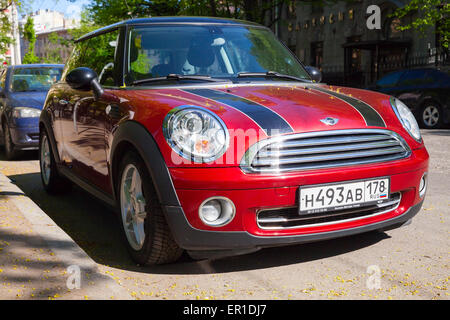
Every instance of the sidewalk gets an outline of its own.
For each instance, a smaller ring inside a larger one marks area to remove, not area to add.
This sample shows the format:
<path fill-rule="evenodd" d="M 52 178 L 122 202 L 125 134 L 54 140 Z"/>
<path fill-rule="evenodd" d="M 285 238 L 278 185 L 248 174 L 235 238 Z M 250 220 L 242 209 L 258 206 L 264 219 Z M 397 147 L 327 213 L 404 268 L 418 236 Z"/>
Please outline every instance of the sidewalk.
<path fill-rule="evenodd" d="M 13 299 L 131 299 L 129 293 L 111 278 L 99 272 L 97 265 L 82 249 L 15 185 L 5 176 L 5 175 L 0 173 L 0 300 Z"/>

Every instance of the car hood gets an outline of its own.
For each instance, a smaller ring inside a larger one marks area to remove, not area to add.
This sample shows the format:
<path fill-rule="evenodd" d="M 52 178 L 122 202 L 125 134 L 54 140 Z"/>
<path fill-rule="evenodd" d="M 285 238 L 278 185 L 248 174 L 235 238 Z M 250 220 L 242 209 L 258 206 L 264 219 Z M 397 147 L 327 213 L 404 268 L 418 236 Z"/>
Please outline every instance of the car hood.
<path fill-rule="evenodd" d="M 173 153 L 163 134 L 164 120 L 174 108 L 185 106 L 199 106 L 215 113 L 225 124 L 229 133 L 230 146 L 223 157 L 235 159 L 234 165 L 239 163 L 248 148 L 260 141 L 280 135 L 337 130 L 370 129 L 387 129 L 400 134 L 412 148 L 421 147 L 407 133 L 392 109 L 389 96 L 379 93 L 365 90 L 306 83 L 277 83 L 214 85 L 149 88 L 128 88 L 124 90 L 114 90 L 120 101 L 129 107 L 131 119 L 144 125 L 153 136 L 159 145 L 169 167 L 180 165 L 181 161 L 172 159 Z M 195 166 L 195 164 L 182 164 L 186 166 Z M 229 165 L 224 160 L 223 165 Z"/>
<path fill-rule="evenodd" d="M 48 92 L 19 92 L 15 93 L 10 93 L 9 98 L 11 107 L 30 107 L 40 109 L 42 109 L 44 104 L 47 93 Z"/>
<path fill-rule="evenodd" d="M 185 87 L 174 89 L 166 89 L 143 91 L 149 94 L 148 98 L 159 101 L 159 106 L 166 106 L 171 108 L 162 110 L 164 115 L 174 107 L 185 105 L 192 105 L 204 107 L 216 113 L 225 123 L 229 129 L 246 129 L 250 128 L 261 129 L 269 136 L 280 134 L 297 133 L 319 131 L 375 127 L 386 128 L 389 123 L 394 122 L 398 123 L 389 101 L 389 96 L 382 94 L 365 90 L 314 84 L 285 84 L 240 85 L 193 87 Z"/>

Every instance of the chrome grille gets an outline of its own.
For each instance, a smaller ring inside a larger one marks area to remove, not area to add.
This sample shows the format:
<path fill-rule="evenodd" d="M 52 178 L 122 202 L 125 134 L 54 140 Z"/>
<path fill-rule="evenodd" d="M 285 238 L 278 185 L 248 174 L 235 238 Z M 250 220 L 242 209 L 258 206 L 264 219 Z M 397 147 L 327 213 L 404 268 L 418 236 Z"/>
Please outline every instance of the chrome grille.
<path fill-rule="evenodd" d="M 383 203 L 362 207 L 319 213 L 315 214 L 299 215 L 298 211 L 298 207 L 293 207 L 273 209 L 263 210 L 259 211 L 257 215 L 257 222 L 259 227 L 263 229 L 283 229 L 307 227 L 311 227 L 336 223 L 340 223 L 355 220 L 376 216 L 397 209 L 401 201 L 401 193 L 397 192 L 390 195 L 390 199 Z"/>
<path fill-rule="evenodd" d="M 267 139 L 259 142 L 249 148 L 241 162 L 241 168 L 248 173 L 272 173 L 301 170 L 327 168 L 390 161 L 405 158 L 410 155 L 410 149 L 404 140 L 396 133 L 388 130 L 374 129 L 365 129 L 361 130 L 339 130 L 285 135 Z"/>

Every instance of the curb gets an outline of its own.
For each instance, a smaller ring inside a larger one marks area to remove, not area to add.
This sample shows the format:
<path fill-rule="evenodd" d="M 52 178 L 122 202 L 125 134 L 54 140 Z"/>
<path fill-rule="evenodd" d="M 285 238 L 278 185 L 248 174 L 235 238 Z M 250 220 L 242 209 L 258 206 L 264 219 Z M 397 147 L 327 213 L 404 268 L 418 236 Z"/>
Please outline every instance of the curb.
<path fill-rule="evenodd" d="M 99 272 L 98 264 L 93 259 L 89 257 L 85 251 L 44 212 L 17 186 L 6 176 L 0 172 L 0 184 L 1 188 L 0 192 L 7 200 L 12 202 L 15 206 L 31 225 L 34 232 L 41 236 L 41 237 L 48 247 L 65 266 L 70 266 L 75 265 L 80 267 L 83 282 L 87 272 L 91 274 L 88 279 L 96 278 L 101 281 L 104 286 L 99 293 L 97 289 L 96 299 L 105 299 L 112 295 L 122 299 L 131 298 L 127 290 L 119 285 L 110 277 Z M 104 291 L 103 298 L 101 292 Z"/>

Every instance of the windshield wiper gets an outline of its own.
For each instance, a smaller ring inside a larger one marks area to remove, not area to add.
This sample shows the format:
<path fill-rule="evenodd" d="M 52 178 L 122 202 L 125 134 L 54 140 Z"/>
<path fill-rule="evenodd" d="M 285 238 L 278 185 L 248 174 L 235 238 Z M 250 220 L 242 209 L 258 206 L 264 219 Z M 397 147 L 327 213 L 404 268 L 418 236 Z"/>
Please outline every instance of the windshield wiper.
<path fill-rule="evenodd" d="M 171 80 L 177 80 L 175 81 L 184 80 L 195 80 L 199 81 L 216 82 L 222 82 L 227 81 L 229 80 L 213 78 L 211 76 L 199 75 L 187 75 L 173 74 L 169 74 L 169 75 L 162 77 L 149 78 L 145 79 L 136 80 L 132 82 L 133 85 L 137 85 L 146 83 Z"/>
<path fill-rule="evenodd" d="M 283 78 L 292 80 L 296 81 L 307 82 L 311 82 L 307 79 L 304 79 L 289 75 L 283 74 L 276 72 L 272 71 L 268 71 L 266 72 L 244 72 L 238 73 L 237 77 L 240 78 L 251 77 L 255 77 L 276 78 Z"/>

